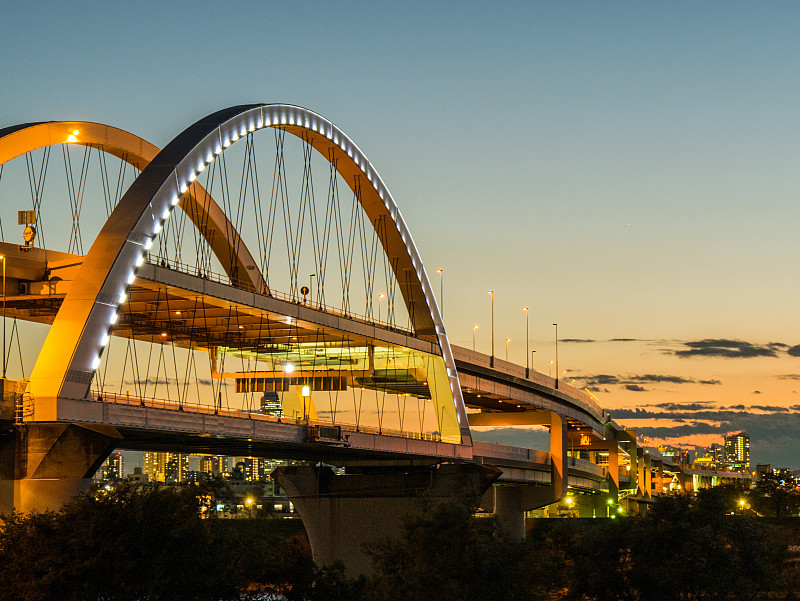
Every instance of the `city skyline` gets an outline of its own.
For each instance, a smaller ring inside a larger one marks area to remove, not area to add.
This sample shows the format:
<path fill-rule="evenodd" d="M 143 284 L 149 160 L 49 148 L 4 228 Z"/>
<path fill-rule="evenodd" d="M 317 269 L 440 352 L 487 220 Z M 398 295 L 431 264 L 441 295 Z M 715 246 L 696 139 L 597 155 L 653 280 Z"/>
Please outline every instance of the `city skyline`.
<path fill-rule="evenodd" d="M 27 27 L 12 29 L 2 43 L 8 60 L 1 74 L 15 86 L 4 102 L 3 125 L 51 119 L 85 119 L 120 126 L 162 146 L 185 125 L 215 109 L 244 102 L 293 102 L 319 112 L 347 131 L 376 165 L 394 195 L 419 247 L 452 344 L 490 352 L 490 289 L 495 292 L 495 355 L 516 362 L 526 364 L 524 305 L 530 309 L 530 344 L 536 369 L 546 374 L 555 354 L 553 323 L 559 323 L 559 362 L 568 379 L 589 388 L 615 419 L 654 440 L 704 446 L 729 432 L 745 430 L 751 435 L 754 462 L 800 468 L 799 328 L 794 310 L 796 257 L 798 121 L 795 109 L 800 87 L 792 59 L 800 49 L 795 33 L 800 11 L 789 3 L 760 7 L 680 3 L 668 7 L 520 4 L 491 8 L 478 4 L 376 7 L 274 4 L 267 7 L 198 5 L 192 13 L 167 6 L 81 8 L 47 3 L 9 8 L 12 22 L 38 24 L 42 44 L 26 51 Z M 200 51 L 181 32 L 205 43 Z"/>

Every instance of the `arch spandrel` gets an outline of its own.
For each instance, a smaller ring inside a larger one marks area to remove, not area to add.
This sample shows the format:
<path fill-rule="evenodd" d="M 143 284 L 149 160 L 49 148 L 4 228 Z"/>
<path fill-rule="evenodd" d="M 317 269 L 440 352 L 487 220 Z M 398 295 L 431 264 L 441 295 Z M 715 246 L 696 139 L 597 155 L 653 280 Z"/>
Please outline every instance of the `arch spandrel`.
<path fill-rule="evenodd" d="M 104 347 L 100 343 L 127 292 L 128 284 L 146 244 L 158 235 L 171 210 L 195 179 L 223 149 L 247 133 L 265 127 L 277 127 L 305 139 L 328 160 L 334 159 L 334 167 L 353 190 L 357 178 L 361 179 L 359 201 L 373 224 L 380 216 L 387 216 L 387 235 L 380 237 L 384 250 L 392 262 L 399 287 L 416 332 L 420 335 L 437 339 L 441 350 L 453 403 L 436 408 L 442 439 L 471 444 L 469 428 L 454 361 L 430 284 L 410 234 L 390 194 L 375 170 L 357 146 L 333 124 L 315 113 L 297 106 L 260 104 L 230 107 L 201 119 L 172 140 L 147 166 L 122 198 L 87 255 L 81 270 L 81 277 L 86 286 L 82 293 L 68 294 L 45 343 L 45 347 L 32 375 L 30 388 L 34 398 L 37 420 L 58 419 L 57 398 L 85 398 Z M 62 350 L 69 340 L 75 348 L 69 358 Z M 101 299 L 117 298 L 117 303 L 100 302 Z"/>

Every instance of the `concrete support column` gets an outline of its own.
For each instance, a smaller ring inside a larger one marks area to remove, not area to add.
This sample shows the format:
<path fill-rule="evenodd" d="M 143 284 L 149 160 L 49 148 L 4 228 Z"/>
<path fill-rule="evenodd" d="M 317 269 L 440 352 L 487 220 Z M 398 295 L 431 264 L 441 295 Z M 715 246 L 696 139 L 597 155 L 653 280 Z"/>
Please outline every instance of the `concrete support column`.
<path fill-rule="evenodd" d="M 553 503 L 566 494 L 568 485 L 567 463 L 568 459 L 568 447 L 567 424 L 566 418 L 554 412 L 551 412 L 550 421 L 550 450 L 552 465 L 552 471 Z"/>
<path fill-rule="evenodd" d="M 505 530 L 514 538 L 522 541 L 525 537 L 525 508 L 523 502 L 523 497 L 526 487 L 520 486 L 494 486 L 494 514 Z"/>
<path fill-rule="evenodd" d="M 116 446 L 122 437 L 113 426 L 105 425 L 61 423 L 32 423 L 12 427 L 0 441 L 0 511 L 8 512 L 14 509 L 22 511 L 57 509 L 76 495 L 86 491 L 93 474 Z"/>
<path fill-rule="evenodd" d="M 370 560 L 363 550 L 364 544 L 402 535 L 403 518 L 420 512 L 423 506 L 423 498 L 456 498 L 466 489 L 476 495 L 481 495 L 502 472 L 496 468 L 474 464 L 443 464 L 436 466 L 412 468 L 374 466 L 358 474 L 336 475 L 330 467 L 304 466 L 291 466 L 279 467 L 273 472 L 273 476 L 293 503 L 307 531 L 315 562 L 323 566 L 341 562 L 350 576 L 371 572 Z"/>
<path fill-rule="evenodd" d="M 626 444 L 629 452 L 630 468 L 631 488 L 635 491 L 639 488 L 639 465 L 637 448 L 635 442 L 636 438 L 634 433 L 631 441 Z"/>
<path fill-rule="evenodd" d="M 619 487 L 619 448 L 616 440 L 612 439 L 608 447 L 609 457 L 608 465 L 610 494 L 615 497 L 618 495 Z"/>
<path fill-rule="evenodd" d="M 652 463 L 650 454 L 643 451 L 642 463 L 643 465 L 643 496 L 648 499 L 652 497 Z"/>

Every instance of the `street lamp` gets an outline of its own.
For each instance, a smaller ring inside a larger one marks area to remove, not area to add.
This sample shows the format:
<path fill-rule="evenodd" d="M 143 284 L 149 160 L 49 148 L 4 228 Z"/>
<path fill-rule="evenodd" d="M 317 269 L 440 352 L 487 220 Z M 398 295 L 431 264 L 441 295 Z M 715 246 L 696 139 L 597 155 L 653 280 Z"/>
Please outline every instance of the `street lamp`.
<path fill-rule="evenodd" d="M 535 371 L 534 368 L 534 355 L 536 351 L 535 350 L 531 350 L 530 353 L 531 358 L 530 359 L 531 363 L 530 366 L 530 371 Z"/>
<path fill-rule="evenodd" d="M 558 389 L 558 377 L 557 377 L 559 369 L 558 368 L 558 324 L 554 322 L 553 326 L 555 327 L 555 367 L 556 371 L 555 388 Z"/>
<path fill-rule="evenodd" d="M 505 359 L 507 363 L 508 361 L 508 345 L 510 341 L 510 338 L 506 338 L 505 341 Z"/>
<path fill-rule="evenodd" d="M 311 273 L 309 277 L 309 302 L 310 304 L 313 300 L 313 285 L 312 287 L 313 278 L 317 276 L 316 275 L 315 273 Z"/>
<path fill-rule="evenodd" d="M 490 367 L 494 367 L 494 323 L 493 300 L 493 290 L 489 290 L 488 292 L 491 296 L 491 346 Z"/>
<path fill-rule="evenodd" d="M 530 378 L 530 364 L 528 363 L 529 349 L 529 310 L 527 306 L 523 307 L 526 315 L 526 378 Z"/>
<path fill-rule="evenodd" d="M 474 324 L 472 329 L 473 339 L 473 351 L 477 350 L 476 349 L 476 331 L 479 327 L 478 324 Z"/>
<path fill-rule="evenodd" d="M 552 378 L 552 371 L 553 361 L 551 360 L 549 360 L 548 365 L 548 376 Z"/>
<path fill-rule="evenodd" d="M 443 269 L 437 269 L 436 271 L 440 276 L 440 297 L 439 301 L 440 307 L 440 316 L 443 320 Z"/>
<path fill-rule="evenodd" d="M 381 319 L 381 302 L 384 297 L 385 299 L 385 295 L 384 293 L 380 293 L 378 296 L 379 304 L 379 311 L 378 320 L 380 323 Z"/>

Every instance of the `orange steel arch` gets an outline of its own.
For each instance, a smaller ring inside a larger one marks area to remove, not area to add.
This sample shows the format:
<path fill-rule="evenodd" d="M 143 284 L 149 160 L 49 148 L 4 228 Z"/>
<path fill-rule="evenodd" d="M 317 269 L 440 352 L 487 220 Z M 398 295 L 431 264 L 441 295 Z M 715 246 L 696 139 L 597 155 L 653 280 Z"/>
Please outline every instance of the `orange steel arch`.
<path fill-rule="evenodd" d="M 142 171 L 158 154 L 160 149 L 137 135 L 115 127 L 99 123 L 79 121 L 54 121 L 24 124 L 0 129 L 0 165 L 31 151 L 45 147 L 66 143 L 97 148 L 122 160 Z M 229 277 L 259 292 L 267 292 L 267 287 L 256 262 L 221 208 L 196 181 L 179 205 L 208 243 Z M 223 235 L 213 235 L 218 231 Z"/>
<path fill-rule="evenodd" d="M 230 107 L 209 115 L 190 126 L 170 142 L 147 166 L 129 188 L 109 218 L 84 259 L 76 278 L 80 285 L 70 289 L 50 330 L 31 376 L 29 388 L 34 400 L 34 421 L 70 420 L 69 410 L 58 401 L 86 398 L 120 305 L 124 300 L 144 254 L 162 230 L 173 209 L 194 184 L 198 175 L 207 168 L 224 149 L 250 132 L 267 127 L 282 129 L 303 139 L 328 159 L 351 188 L 375 228 L 382 220 L 380 241 L 389 260 L 417 335 L 437 341 L 441 349 L 453 402 L 436 408 L 440 433 L 444 440 L 471 444 L 469 426 L 454 361 L 433 291 L 410 233 L 390 193 L 375 169 L 354 142 L 330 121 L 302 107 L 278 104 L 250 104 Z"/>

